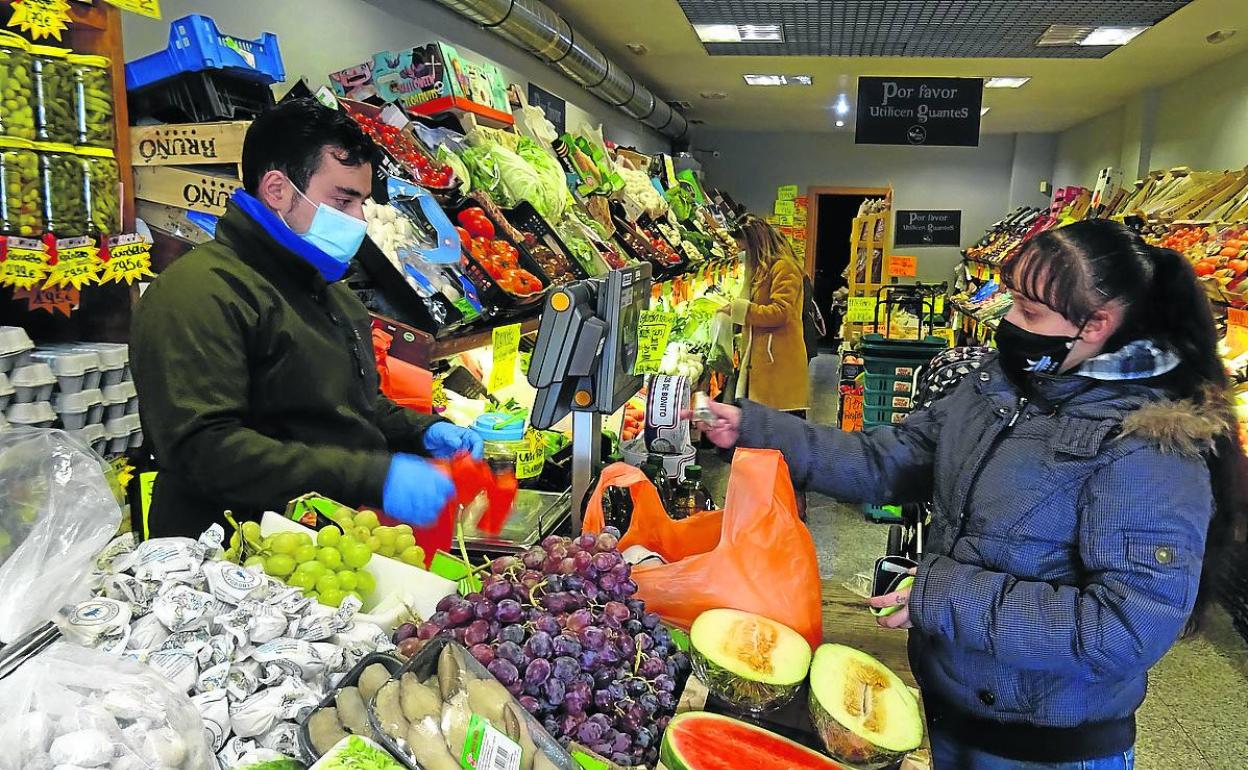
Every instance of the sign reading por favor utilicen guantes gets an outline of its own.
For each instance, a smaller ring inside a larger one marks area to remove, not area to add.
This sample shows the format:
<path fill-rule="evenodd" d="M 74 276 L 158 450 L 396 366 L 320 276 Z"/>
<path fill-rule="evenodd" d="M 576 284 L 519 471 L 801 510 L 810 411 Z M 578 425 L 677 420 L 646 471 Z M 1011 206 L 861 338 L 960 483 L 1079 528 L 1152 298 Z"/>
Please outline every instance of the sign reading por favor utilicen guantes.
<path fill-rule="evenodd" d="M 859 77 L 855 143 L 926 146 L 978 146 L 982 103 L 983 79 L 974 78 Z"/>

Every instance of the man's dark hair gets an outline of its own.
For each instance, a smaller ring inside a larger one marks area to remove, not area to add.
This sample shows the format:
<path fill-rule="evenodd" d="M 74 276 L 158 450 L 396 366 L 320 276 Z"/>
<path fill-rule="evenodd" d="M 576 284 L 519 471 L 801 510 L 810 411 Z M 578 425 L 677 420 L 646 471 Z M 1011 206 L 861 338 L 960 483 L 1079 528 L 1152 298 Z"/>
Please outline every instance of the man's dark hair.
<path fill-rule="evenodd" d="M 332 148 L 335 157 L 346 166 L 358 166 L 372 162 L 377 152 L 376 146 L 353 119 L 343 111 L 330 109 L 311 98 L 300 98 L 281 103 L 264 113 L 252 123 L 245 136 L 242 154 L 243 185 L 247 192 L 255 194 L 264 174 L 271 170 L 281 170 L 301 190 L 305 190 L 311 177 L 319 168 L 324 148 Z"/>

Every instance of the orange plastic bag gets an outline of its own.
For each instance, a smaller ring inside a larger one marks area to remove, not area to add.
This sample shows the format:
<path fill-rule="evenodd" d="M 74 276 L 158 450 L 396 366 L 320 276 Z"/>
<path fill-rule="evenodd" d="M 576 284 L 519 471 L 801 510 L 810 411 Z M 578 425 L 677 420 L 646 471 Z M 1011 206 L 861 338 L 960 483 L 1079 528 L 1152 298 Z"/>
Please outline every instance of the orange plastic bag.
<path fill-rule="evenodd" d="M 373 328 L 372 337 L 375 359 L 379 374 L 381 391 L 398 405 L 428 414 L 432 412 L 432 398 L 433 380 L 431 372 L 397 358 L 391 357 L 388 353 L 393 337 L 384 330 Z"/>
<path fill-rule="evenodd" d="M 606 486 L 629 487 L 634 507 L 630 528 L 621 539 L 620 549 L 637 544 L 659 553 L 669 564 L 634 566 L 632 576 L 639 587 L 638 598 L 667 621 L 688 629 L 699 614 L 713 608 L 732 608 L 762 615 L 797 630 L 815 647 L 822 642 L 821 585 L 813 539 L 797 514 L 796 501 L 788 470 L 780 451 L 740 448 L 734 455 L 724 511 L 706 512 L 682 521 L 672 521 L 664 511 L 654 487 L 638 469 L 620 463 L 605 468 L 584 516 L 583 532 L 597 533 L 605 526 L 601 500 Z"/>

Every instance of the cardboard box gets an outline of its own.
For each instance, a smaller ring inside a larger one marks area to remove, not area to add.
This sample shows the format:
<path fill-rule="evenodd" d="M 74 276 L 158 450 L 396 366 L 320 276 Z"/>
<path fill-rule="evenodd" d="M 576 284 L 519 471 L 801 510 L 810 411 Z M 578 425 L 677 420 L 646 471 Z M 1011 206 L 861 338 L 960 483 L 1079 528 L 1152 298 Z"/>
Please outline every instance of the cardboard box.
<path fill-rule="evenodd" d="M 222 164 L 236 165 L 241 163 L 242 146 L 250 121 L 222 122 L 136 126 L 130 128 L 132 160 L 133 166 L 152 166 Z"/>
<path fill-rule="evenodd" d="M 329 74 L 330 84 L 337 97 L 363 101 L 378 95 L 377 89 L 373 75 L 373 61 L 368 61 L 359 65 Z"/>
<path fill-rule="evenodd" d="M 426 103 L 446 97 L 457 97 L 508 115 L 511 111 L 506 82 L 498 68 L 491 63 L 475 62 L 461 57 L 455 48 L 442 42 L 436 42 L 397 53 L 386 51 L 375 54 L 372 65 L 372 76 L 377 93 L 382 99 L 396 103 L 408 110 L 414 110 Z"/>
<path fill-rule="evenodd" d="M 225 206 L 231 194 L 242 186 L 240 181 L 234 178 L 186 170 L 174 167 L 134 167 L 135 196 L 139 199 L 219 216 L 225 213 Z"/>

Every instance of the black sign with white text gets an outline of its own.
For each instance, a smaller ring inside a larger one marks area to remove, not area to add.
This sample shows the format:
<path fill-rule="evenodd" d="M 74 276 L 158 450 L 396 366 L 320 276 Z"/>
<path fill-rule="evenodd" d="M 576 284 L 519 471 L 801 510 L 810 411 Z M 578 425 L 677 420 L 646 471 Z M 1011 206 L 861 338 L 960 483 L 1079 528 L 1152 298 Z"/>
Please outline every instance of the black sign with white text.
<path fill-rule="evenodd" d="M 893 242 L 895 246 L 960 246 L 961 210 L 897 210 Z"/>
<path fill-rule="evenodd" d="M 979 78 L 859 77 L 855 143 L 870 144 L 932 146 L 979 146 L 983 80 Z"/>
<path fill-rule="evenodd" d="M 531 83 L 529 83 L 528 100 L 530 105 L 540 108 L 548 119 L 554 126 L 557 134 L 561 135 L 566 132 L 566 101 Z"/>

